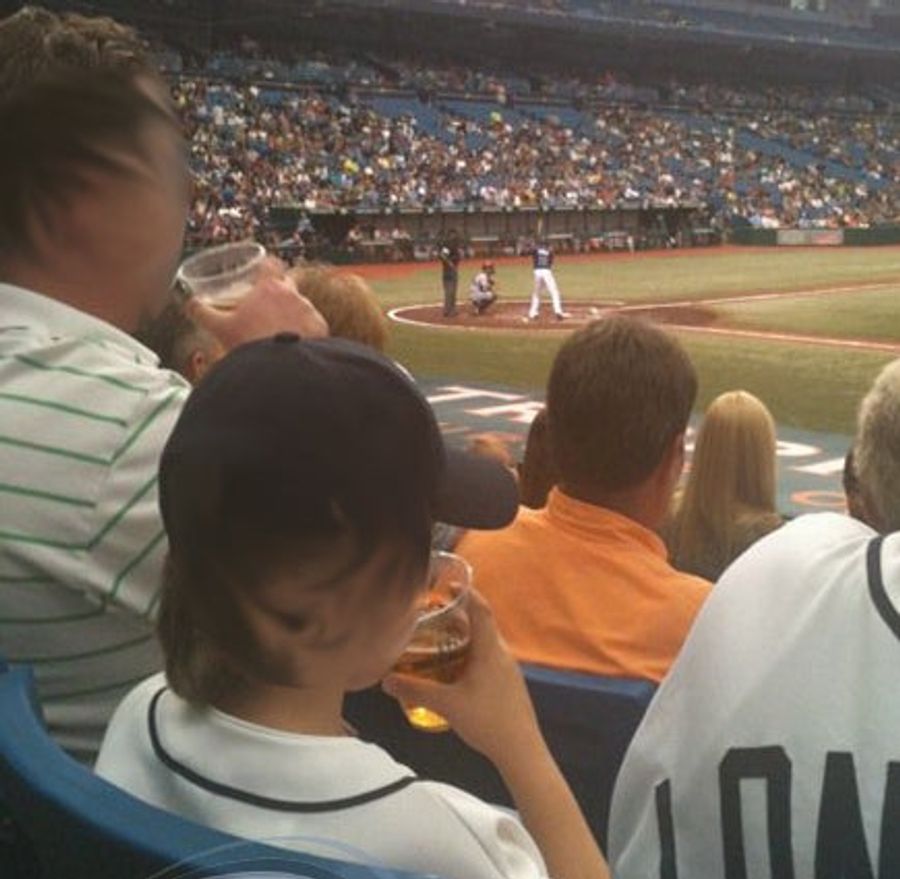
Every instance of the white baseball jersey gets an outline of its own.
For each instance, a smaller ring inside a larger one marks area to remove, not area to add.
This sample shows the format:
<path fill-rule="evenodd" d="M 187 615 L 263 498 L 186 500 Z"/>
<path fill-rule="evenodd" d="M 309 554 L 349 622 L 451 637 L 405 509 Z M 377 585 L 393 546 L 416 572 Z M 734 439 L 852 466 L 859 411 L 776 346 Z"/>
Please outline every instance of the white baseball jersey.
<path fill-rule="evenodd" d="M 420 779 L 378 747 L 350 736 L 301 735 L 260 726 L 225 714 L 213 708 L 188 704 L 167 688 L 163 676 L 157 674 L 135 688 L 121 704 L 109 726 L 96 766 L 97 773 L 151 804 L 231 834 L 323 856 L 434 875 L 447 879 L 546 879 L 546 869 L 536 845 L 516 817 L 451 786 Z"/>
<path fill-rule="evenodd" d="M 475 305 L 492 301 L 495 297 L 493 290 L 493 282 L 487 272 L 481 270 L 474 278 L 470 286 L 470 299 Z"/>
<path fill-rule="evenodd" d="M 705 604 L 678 659 L 654 699 L 625 758 L 614 793 L 609 838 L 611 861 L 616 879 L 713 879 L 900 878 L 900 532 L 883 539 L 862 523 L 833 512 L 801 517 L 756 544 L 727 570 Z"/>

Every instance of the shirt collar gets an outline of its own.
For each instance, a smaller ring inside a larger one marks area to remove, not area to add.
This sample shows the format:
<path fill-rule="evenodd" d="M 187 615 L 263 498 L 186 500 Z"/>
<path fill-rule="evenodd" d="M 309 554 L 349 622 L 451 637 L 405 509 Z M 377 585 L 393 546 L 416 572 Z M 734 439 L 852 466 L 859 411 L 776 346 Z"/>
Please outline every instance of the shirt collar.
<path fill-rule="evenodd" d="M 124 350 L 129 355 L 145 365 L 159 366 L 157 355 L 130 335 L 107 322 L 54 299 L 24 288 L 0 282 L 0 301 L 3 305 L 0 329 L 24 328 L 45 334 L 48 339 L 73 339 L 109 342 Z"/>
<path fill-rule="evenodd" d="M 548 518 L 564 530 L 595 538 L 619 542 L 636 543 L 664 559 L 668 556 L 664 542 L 658 535 L 638 522 L 610 509 L 576 499 L 564 493 L 559 487 L 554 487 L 549 496 L 546 511 Z"/>
<path fill-rule="evenodd" d="M 171 770 L 200 788 L 230 799 L 283 811 L 306 812 L 327 812 L 380 799 L 416 780 L 416 775 L 380 748 L 352 737 L 303 735 L 275 730 L 245 721 L 212 708 L 192 705 L 167 689 L 161 687 L 148 707 L 147 722 L 155 757 Z"/>

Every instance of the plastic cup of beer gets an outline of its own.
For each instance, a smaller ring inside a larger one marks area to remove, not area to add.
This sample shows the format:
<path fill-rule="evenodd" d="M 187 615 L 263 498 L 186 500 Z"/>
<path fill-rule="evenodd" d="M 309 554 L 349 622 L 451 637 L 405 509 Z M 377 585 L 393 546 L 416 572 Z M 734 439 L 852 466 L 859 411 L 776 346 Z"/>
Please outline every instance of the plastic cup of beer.
<path fill-rule="evenodd" d="M 266 250 L 259 244 L 252 241 L 242 241 L 204 249 L 185 260 L 176 273 L 176 289 L 184 299 L 195 295 L 207 304 L 222 310 L 233 310 L 237 304 L 252 288 L 257 278 L 259 269 L 266 256 Z"/>
<path fill-rule="evenodd" d="M 468 603 L 472 580 L 472 569 L 465 560 L 452 553 L 432 552 L 427 591 L 423 594 L 417 622 L 409 643 L 393 669 L 399 673 L 451 684 L 460 677 L 467 663 L 470 646 L 470 627 L 468 613 Z M 422 706 L 404 705 L 404 711 L 410 724 L 418 729 L 429 732 L 443 732 L 449 730 L 449 724 L 444 717 Z"/>

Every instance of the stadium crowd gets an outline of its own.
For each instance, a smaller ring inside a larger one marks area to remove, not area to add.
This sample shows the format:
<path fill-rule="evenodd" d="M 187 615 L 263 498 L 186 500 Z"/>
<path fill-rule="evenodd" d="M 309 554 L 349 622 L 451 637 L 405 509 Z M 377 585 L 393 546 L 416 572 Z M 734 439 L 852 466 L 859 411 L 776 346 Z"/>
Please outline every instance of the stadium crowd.
<path fill-rule="evenodd" d="M 613 804 L 608 851 L 616 877 L 652 876 L 664 864 L 686 875 L 794 874 L 806 876 L 871 862 L 868 846 L 881 828 L 880 871 L 894 876 L 898 869 L 896 744 L 900 493 L 900 360 L 886 365 L 861 403 L 853 460 L 856 516 L 827 513 L 784 523 L 774 509 L 774 425 L 764 403 L 740 391 L 714 401 L 703 420 L 690 474 L 679 493 L 698 375 L 683 345 L 657 326 L 620 315 L 593 321 L 564 340 L 553 361 L 529 460 L 544 473 L 522 473 L 536 508 L 523 507 L 510 463 L 493 441 L 461 455 L 447 450 L 428 402 L 407 372 L 383 356 L 385 320 L 363 280 L 318 265 L 286 272 L 271 262 L 233 310 L 170 302 L 172 269 L 181 256 L 185 216 L 204 235 L 246 234 L 262 221 L 249 182 L 263 180 L 272 198 L 387 197 L 463 197 L 474 156 L 462 141 L 420 136 L 412 119 L 384 120 L 367 108 L 312 93 L 269 108 L 253 88 L 183 83 L 175 97 L 189 127 L 202 209 L 191 203 L 180 124 L 135 35 L 111 22 L 26 10 L 0 23 L 0 131 L 0 161 L 17 172 L 0 176 L 0 386 L 5 407 L 0 460 L 0 655 L 35 665 L 49 728 L 72 753 L 96 763 L 98 773 L 147 802 L 240 836 L 306 846 L 325 839 L 367 862 L 454 879 L 599 879 L 610 874 L 603 854 L 545 741 L 517 659 L 561 670 L 661 683 L 623 764 Z M 605 156 L 555 123 L 492 123 L 476 132 L 494 140 L 485 174 L 502 168 L 511 197 L 544 197 L 537 175 L 545 149 L 569 192 L 595 160 L 594 198 L 622 160 L 622 192 L 669 171 L 660 153 L 750 172 L 748 156 L 716 157 L 734 144 L 715 139 L 680 144 L 678 124 L 650 112 L 620 107 L 603 118 Z M 453 787 L 417 778 L 381 748 L 358 739 L 342 720 L 343 697 L 382 681 L 389 696 L 444 715 L 465 742 L 493 763 L 512 794 L 516 815 Z M 453 548 L 477 573 L 468 608 L 469 655 L 457 681 L 443 683 L 390 673 L 416 627 L 428 590 L 434 525 L 461 528 Z M 765 780 L 766 807 L 743 806 L 741 780 Z M 651 195 L 681 197 L 672 173 Z M 217 234 L 210 215 L 235 223 Z"/>
<path fill-rule="evenodd" d="M 576 111 L 572 105 L 512 104 L 503 80 L 471 73 L 458 82 L 452 72 L 418 69 L 407 84 L 434 90 L 427 102 L 400 91 L 399 106 L 378 111 L 386 92 L 367 92 L 365 76 L 357 86 L 328 87 L 310 84 L 301 89 L 273 89 L 264 82 L 242 85 L 182 76 L 173 88 L 190 136 L 196 195 L 190 222 L 191 241 L 205 243 L 261 233 L 270 206 L 289 203 L 310 209 L 379 209 L 470 206 L 513 207 L 540 205 L 556 207 L 695 204 L 705 206 L 721 225 L 832 227 L 874 225 L 896 218 L 900 128 L 892 115 L 831 113 L 823 118 L 818 100 L 798 94 L 795 102 L 771 108 L 765 94 L 703 87 L 670 89 L 681 105 L 680 111 L 625 100 L 628 90 L 609 75 L 602 86 L 611 102 Z M 476 102 L 471 106 L 442 97 L 441 90 L 461 88 Z M 732 114 L 742 102 L 749 115 Z"/>

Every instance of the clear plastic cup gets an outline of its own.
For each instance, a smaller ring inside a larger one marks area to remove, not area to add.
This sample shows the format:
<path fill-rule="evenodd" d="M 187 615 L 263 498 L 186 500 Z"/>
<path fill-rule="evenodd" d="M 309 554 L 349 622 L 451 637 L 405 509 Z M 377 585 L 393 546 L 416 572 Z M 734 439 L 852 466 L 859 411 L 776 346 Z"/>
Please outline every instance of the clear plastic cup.
<path fill-rule="evenodd" d="M 233 310 L 237 304 L 253 287 L 261 265 L 266 256 L 266 250 L 259 244 L 252 241 L 243 241 L 204 249 L 185 260 L 180 266 L 176 275 L 176 289 L 183 299 L 195 296 L 212 306 L 224 310 Z"/>
<path fill-rule="evenodd" d="M 451 684 L 462 674 L 467 663 L 470 647 L 470 630 L 468 614 L 468 603 L 472 580 L 472 569 L 464 559 L 452 553 L 432 552 L 428 587 L 419 609 L 419 617 L 409 643 L 393 669 L 397 672 Z M 403 704 L 404 711 L 410 724 L 418 729 L 429 732 L 443 732 L 451 728 L 444 717 L 422 706 Z"/>

